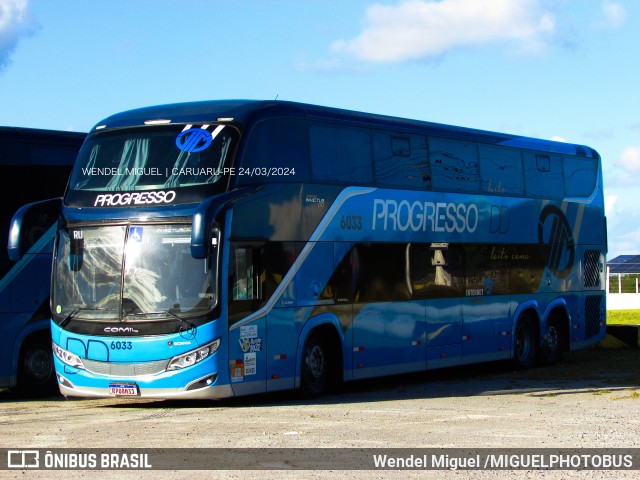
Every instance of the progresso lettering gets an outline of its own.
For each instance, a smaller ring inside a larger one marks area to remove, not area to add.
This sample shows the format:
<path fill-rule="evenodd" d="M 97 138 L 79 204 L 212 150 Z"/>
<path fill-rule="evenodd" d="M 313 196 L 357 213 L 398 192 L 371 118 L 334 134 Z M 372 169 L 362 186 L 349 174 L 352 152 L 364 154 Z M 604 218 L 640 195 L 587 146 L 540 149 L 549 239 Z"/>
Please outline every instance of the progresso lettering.
<path fill-rule="evenodd" d="M 477 229 L 479 221 L 479 212 L 476 204 L 433 202 L 424 202 L 403 200 L 399 202 L 395 200 L 373 199 L 373 218 L 372 229 L 392 230 L 422 232 L 429 231 L 434 232 L 461 233 L 465 232 L 472 233 Z"/>
<path fill-rule="evenodd" d="M 118 206 L 150 204 L 170 203 L 175 199 L 176 195 L 175 191 L 151 191 L 149 192 L 137 192 L 127 193 L 105 194 L 97 195 L 93 206 Z"/>

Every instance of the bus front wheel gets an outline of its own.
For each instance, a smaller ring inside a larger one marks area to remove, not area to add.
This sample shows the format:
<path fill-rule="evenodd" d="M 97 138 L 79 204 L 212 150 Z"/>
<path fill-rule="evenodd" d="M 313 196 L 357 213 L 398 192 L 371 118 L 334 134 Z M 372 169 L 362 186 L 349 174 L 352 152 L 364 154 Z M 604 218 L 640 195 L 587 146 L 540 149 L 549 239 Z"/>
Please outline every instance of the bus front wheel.
<path fill-rule="evenodd" d="M 529 318 L 524 318 L 519 321 L 515 331 L 514 354 L 514 360 L 516 367 L 525 369 L 533 366 L 536 359 L 536 333 L 533 321 Z"/>
<path fill-rule="evenodd" d="M 302 369 L 301 386 L 303 394 L 313 397 L 321 395 L 326 389 L 328 384 L 330 368 L 329 367 L 327 344 L 322 336 L 316 334 L 312 334 L 305 343 L 302 360 Z"/>
<path fill-rule="evenodd" d="M 43 338 L 37 337 L 27 340 L 23 346 L 20 357 L 17 391 L 21 394 L 32 397 L 36 397 L 52 395 L 58 392 L 58 388 L 55 376 L 51 343 Z"/>

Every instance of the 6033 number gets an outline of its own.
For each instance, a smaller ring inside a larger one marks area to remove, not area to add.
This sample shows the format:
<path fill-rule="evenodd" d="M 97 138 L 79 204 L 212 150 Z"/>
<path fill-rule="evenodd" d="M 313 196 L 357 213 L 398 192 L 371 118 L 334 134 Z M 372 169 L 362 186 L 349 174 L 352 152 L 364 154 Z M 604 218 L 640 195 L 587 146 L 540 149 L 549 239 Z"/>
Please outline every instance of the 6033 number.
<path fill-rule="evenodd" d="M 346 215 L 341 217 L 340 224 L 341 229 L 346 230 L 362 230 L 362 217 L 358 215 Z"/>

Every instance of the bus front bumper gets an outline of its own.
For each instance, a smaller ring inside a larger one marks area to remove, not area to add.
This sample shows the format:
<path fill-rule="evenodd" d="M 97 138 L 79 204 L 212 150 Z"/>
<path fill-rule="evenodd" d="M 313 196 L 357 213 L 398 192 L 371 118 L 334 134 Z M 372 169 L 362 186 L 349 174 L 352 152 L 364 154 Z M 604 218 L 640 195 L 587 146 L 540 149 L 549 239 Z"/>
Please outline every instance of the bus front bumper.
<path fill-rule="evenodd" d="M 199 388 L 166 388 L 154 388 L 141 385 L 137 382 L 121 381 L 114 379 L 108 381 L 108 385 L 98 386 L 75 385 L 64 375 L 57 373 L 57 377 L 60 393 L 66 397 L 110 398 L 125 398 L 182 399 L 205 400 L 220 399 L 235 396 L 230 385 L 217 385 L 203 386 Z"/>

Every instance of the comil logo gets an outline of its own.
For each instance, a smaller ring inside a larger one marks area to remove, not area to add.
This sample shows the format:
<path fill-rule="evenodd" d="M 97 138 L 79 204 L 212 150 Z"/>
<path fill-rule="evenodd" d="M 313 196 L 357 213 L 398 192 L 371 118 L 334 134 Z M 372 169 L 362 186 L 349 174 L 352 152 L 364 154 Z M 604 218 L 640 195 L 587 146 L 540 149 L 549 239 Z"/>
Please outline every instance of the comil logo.
<path fill-rule="evenodd" d="M 127 334 L 134 333 L 139 333 L 139 331 L 138 330 L 133 328 L 134 327 L 105 327 L 103 332 L 110 333 L 123 333 Z"/>
<path fill-rule="evenodd" d="M 548 205 L 542 211 L 539 219 L 538 230 L 539 243 L 543 245 L 547 267 L 554 277 L 563 279 L 567 277 L 572 270 L 575 256 L 575 246 L 571 227 L 564 214 L 561 209 L 553 205 Z"/>

